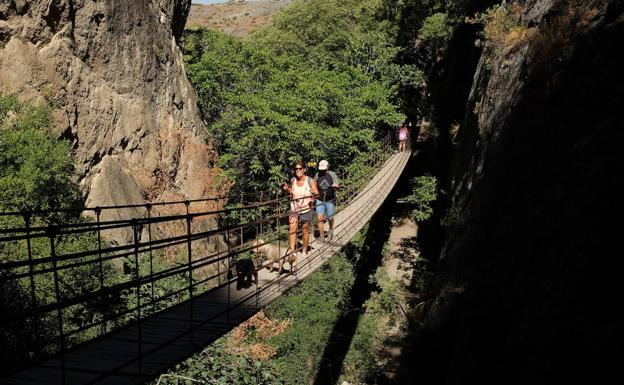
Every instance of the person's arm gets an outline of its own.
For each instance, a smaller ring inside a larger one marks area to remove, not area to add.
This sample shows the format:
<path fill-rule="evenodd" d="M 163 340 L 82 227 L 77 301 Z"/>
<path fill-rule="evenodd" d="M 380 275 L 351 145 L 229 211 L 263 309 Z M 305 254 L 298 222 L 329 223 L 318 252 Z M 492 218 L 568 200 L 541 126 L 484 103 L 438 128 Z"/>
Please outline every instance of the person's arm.
<path fill-rule="evenodd" d="M 287 182 L 283 182 L 281 188 L 286 192 L 290 194 L 292 194 L 292 186 L 289 186 Z"/>
<path fill-rule="evenodd" d="M 318 198 L 320 195 L 316 181 L 313 179 L 311 179 L 310 187 L 313 195 L 314 195 L 315 198 Z"/>
<path fill-rule="evenodd" d="M 341 181 L 335 173 L 336 172 L 330 171 L 329 171 L 331 178 L 332 176 L 333 185 L 332 183 L 332 188 L 337 189 L 335 190 L 342 188 Z"/>

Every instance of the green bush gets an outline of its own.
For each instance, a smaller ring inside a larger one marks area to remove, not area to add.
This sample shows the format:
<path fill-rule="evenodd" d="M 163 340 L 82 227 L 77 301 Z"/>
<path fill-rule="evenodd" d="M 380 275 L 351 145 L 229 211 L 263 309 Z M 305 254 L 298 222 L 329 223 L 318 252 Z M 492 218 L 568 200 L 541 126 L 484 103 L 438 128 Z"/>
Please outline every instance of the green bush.
<path fill-rule="evenodd" d="M 70 145 L 67 141 L 57 141 L 49 135 L 51 110 L 49 106 L 35 106 L 19 103 L 16 96 L 0 96 L 0 211 L 42 210 L 73 207 L 78 197 L 78 186 L 72 181 L 74 167 Z M 57 321 L 54 312 L 34 320 L 28 319 L 6 327 L 0 337 L 1 350 L 14 352 L 11 358 L 18 361 L 25 359 L 28 351 L 39 351 L 38 341 L 49 339 L 56 333 Z M 99 290 L 100 271 L 106 286 L 120 282 L 122 275 L 108 261 L 101 265 L 91 264 L 58 270 L 60 300 Z M 120 296 L 111 296 L 103 300 L 96 300 L 63 309 L 64 326 L 67 333 L 102 319 L 103 314 L 125 306 L 124 301 Z M 30 280 L 26 278 L 12 280 L 9 272 L 5 272 L 0 288 L 0 311 L 20 313 L 32 306 L 33 297 Z M 98 241 L 94 232 L 54 237 L 54 244 L 57 255 L 66 255 L 87 250 L 93 250 Z M 33 279 L 35 301 L 38 306 L 56 302 L 53 273 L 37 274 Z M 0 262 L 26 260 L 28 256 L 26 240 L 0 242 Z M 46 214 L 31 216 L 31 226 L 40 226 L 61 220 L 68 224 L 83 221 L 77 214 Z M 30 245 L 34 259 L 51 256 L 51 247 L 49 238 L 33 238 Z M 25 219 L 20 216 L 0 216 L 0 228 L 23 227 Z M 90 329 L 70 337 L 69 345 L 94 337 L 98 330 Z M 57 263 L 59 267 L 85 261 L 87 257 Z M 40 270 L 53 268 L 50 262 L 36 268 Z M 43 354 L 55 350 L 55 345 L 44 347 Z M 25 273 L 25 268 L 14 272 Z"/>
<path fill-rule="evenodd" d="M 25 106 L 18 103 L 15 96 L 0 96 L 0 211 L 12 211 L 24 209 L 39 210 L 68 207 L 74 203 L 78 196 L 76 184 L 72 182 L 74 166 L 69 141 L 55 141 L 46 131 L 49 127 L 51 109 L 47 106 Z"/>
<path fill-rule="evenodd" d="M 419 37 L 425 42 L 437 44 L 444 44 L 450 36 L 452 29 L 448 22 L 448 15 L 443 12 L 438 12 L 424 19 L 423 24 L 419 31 Z"/>
<path fill-rule="evenodd" d="M 341 254 L 330 259 L 328 263 L 305 279 L 301 284 L 279 298 L 268 307 L 266 312 L 273 321 L 287 320 L 288 326 L 280 333 L 262 342 L 256 334 L 257 330 L 251 329 L 242 340 L 235 330 L 209 346 L 201 353 L 190 358 L 175 368 L 172 374 L 219 384 L 253 384 L 298 385 L 314 379 L 323 350 L 332 330 L 334 324 L 348 299 L 348 294 L 354 280 L 352 264 Z M 244 346 L 258 342 L 267 343 L 275 354 L 268 359 L 259 358 L 245 352 Z M 177 384 L 177 379 L 173 377 L 160 382 L 162 384 Z M 232 351 L 232 344 L 238 351 Z M 234 344 L 229 339 L 236 339 Z"/>
<path fill-rule="evenodd" d="M 307 2 L 297 2 L 277 15 L 273 25 L 256 33 L 251 40 L 244 42 L 216 31 L 204 30 L 187 31 L 185 39 L 185 57 L 189 76 L 199 95 L 199 103 L 211 137 L 221 155 L 220 164 L 235 183 L 233 192 L 272 191 L 289 177 L 291 164 L 296 160 L 315 161 L 325 158 L 334 166 L 361 168 L 379 148 L 378 139 L 406 118 L 398 110 L 398 88 L 403 87 L 420 87 L 425 82 L 422 72 L 412 65 L 396 65 L 398 50 L 395 46 L 396 26 L 378 17 L 385 4 L 379 0 L 355 1 L 315 0 Z"/>
<path fill-rule="evenodd" d="M 413 208 L 411 212 L 411 216 L 415 221 L 420 222 L 428 219 L 433 213 L 433 203 L 437 197 L 437 181 L 435 177 L 428 175 L 424 175 L 411 179 L 413 193 L 406 198 L 408 203 L 412 205 Z"/>
<path fill-rule="evenodd" d="M 279 335 L 270 343 L 277 348 L 277 355 L 273 360 L 276 366 L 280 370 L 284 383 L 294 385 L 308 382 L 315 377 L 320 363 L 321 356 L 336 321 L 349 300 L 348 293 L 355 279 L 352 266 L 344 255 L 340 254 L 330 259 L 328 264 L 310 276 L 299 286 L 273 303 L 268 309 L 268 313 L 272 318 L 281 319 L 291 319 L 292 325 L 285 332 Z"/>
<path fill-rule="evenodd" d="M 181 383 L 196 383 L 186 379 L 190 378 L 206 383 L 224 385 L 283 385 L 277 370 L 271 362 L 265 362 L 254 359 L 248 356 L 229 354 L 226 347 L 227 337 L 223 337 L 210 345 L 200 353 L 183 362 L 175 367 L 172 372 L 162 377 L 159 383 L 163 385 L 177 385 Z"/>

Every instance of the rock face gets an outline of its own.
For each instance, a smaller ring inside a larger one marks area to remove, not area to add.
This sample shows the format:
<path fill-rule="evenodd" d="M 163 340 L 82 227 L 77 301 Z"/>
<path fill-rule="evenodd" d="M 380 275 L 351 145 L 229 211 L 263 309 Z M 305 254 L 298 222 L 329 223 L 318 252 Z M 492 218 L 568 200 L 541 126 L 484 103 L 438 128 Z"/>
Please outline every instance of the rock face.
<path fill-rule="evenodd" d="M 0 92 L 17 93 L 24 99 L 50 102 L 54 107 L 55 135 L 72 140 L 77 164 L 77 177 L 88 206 L 139 203 L 149 200 L 192 198 L 218 193 L 221 187 L 213 184 L 216 169 L 212 168 L 217 157 L 210 144 L 202 140 L 203 127 L 196 105 L 196 96 L 185 75 L 182 56 L 176 40 L 180 38 L 190 6 L 190 0 L 94 1 L 80 0 L 0 0 Z"/>
<path fill-rule="evenodd" d="M 429 383 L 561 383 L 585 381 L 597 383 L 621 383 L 623 375 L 618 366 L 624 340 L 616 305 L 624 285 L 617 264 L 620 257 L 620 225 L 613 225 L 609 219 L 619 221 L 624 210 L 621 198 L 624 170 L 624 110 L 624 61 L 620 52 L 624 44 L 624 1 L 562 1 L 532 0 L 521 3 L 520 28 L 498 45 L 485 50 L 477 67 L 464 118 L 456 141 L 449 181 L 452 207 L 438 267 L 440 277 L 436 294 L 429 303 L 429 313 L 420 330 L 419 374 Z"/>

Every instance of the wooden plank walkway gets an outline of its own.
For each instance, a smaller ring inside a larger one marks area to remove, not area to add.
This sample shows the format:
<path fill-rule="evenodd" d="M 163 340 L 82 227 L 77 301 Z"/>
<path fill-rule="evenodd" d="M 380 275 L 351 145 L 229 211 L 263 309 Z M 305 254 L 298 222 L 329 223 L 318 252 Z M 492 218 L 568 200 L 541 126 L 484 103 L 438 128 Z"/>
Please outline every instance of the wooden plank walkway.
<path fill-rule="evenodd" d="M 68 352 L 63 356 L 49 360 L 1 379 L 0 384 L 7 385 L 59 384 L 66 385 L 109 384 L 113 385 L 140 384 L 164 372 L 223 335 L 248 318 L 317 269 L 330 257 L 343 248 L 360 229 L 369 221 L 388 195 L 403 171 L 411 153 L 405 152 L 392 155 L 364 189 L 335 218 L 334 236 L 331 242 L 311 241 L 307 259 L 295 263 L 296 274 L 282 275 L 262 269 L 259 273 L 257 286 L 237 290 L 235 282 L 210 291 L 139 322 L 95 339 Z"/>

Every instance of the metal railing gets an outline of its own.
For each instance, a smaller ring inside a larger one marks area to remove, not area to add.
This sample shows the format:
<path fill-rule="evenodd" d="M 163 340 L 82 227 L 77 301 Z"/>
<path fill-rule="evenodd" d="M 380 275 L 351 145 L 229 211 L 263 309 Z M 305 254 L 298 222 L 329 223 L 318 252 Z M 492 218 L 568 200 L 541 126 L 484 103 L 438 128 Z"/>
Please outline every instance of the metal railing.
<path fill-rule="evenodd" d="M 288 242 L 287 220 L 290 198 L 278 193 L 260 195 L 258 201 L 245 203 L 245 196 L 240 197 L 236 207 L 225 207 L 234 197 L 226 196 L 181 201 L 86 208 L 79 211 L 90 212 L 89 218 L 67 223 L 46 224 L 36 218 L 39 214 L 78 213 L 75 209 L 0 213 L 0 215 L 23 218 L 23 225 L 0 230 L 0 252 L 5 254 L 0 263 L 0 287 L 3 291 L 4 312 L 0 316 L 0 324 L 6 335 L 7 344 L 18 341 L 0 353 L 3 362 L 16 362 L 6 366 L 0 376 L 5 375 L 26 366 L 66 351 L 107 333 L 136 323 L 159 312 L 209 291 L 228 286 L 228 309 L 232 306 L 229 286 L 237 279 L 228 275 L 235 259 L 264 244 Z M 337 169 L 345 182 L 345 188 L 336 192 L 338 211 L 346 209 L 367 183 L 366 175 L 355 178 L 345 169 Z M 380 150 L 367 164 L 372 171 L 384 163 L 394 148 L 393 136 L 387 135 Z M 102 220 L 103 212 L 120 209 L 142 210 L 144 215 L 125 219 Z M 280 283 L 280 274 L 273 280 L 260 288 L 256 279 L 254 295 L 257 301 L 262 292 L 272 285 Z M 89 277 L 87 287 L 77 285 L 72 281 L 78 274 Z M 297 265 L 299 269 L 311 268 L 314 258 L 309 258 Z M 78 242 L 79 236 L 87 237 L 89 244 Z M 257 271 L 265 266 L 255 264 Z M 138 359 L 148 352 L 139 352 Z M 246 221 L 232 219 L 254 218 Z"/>

